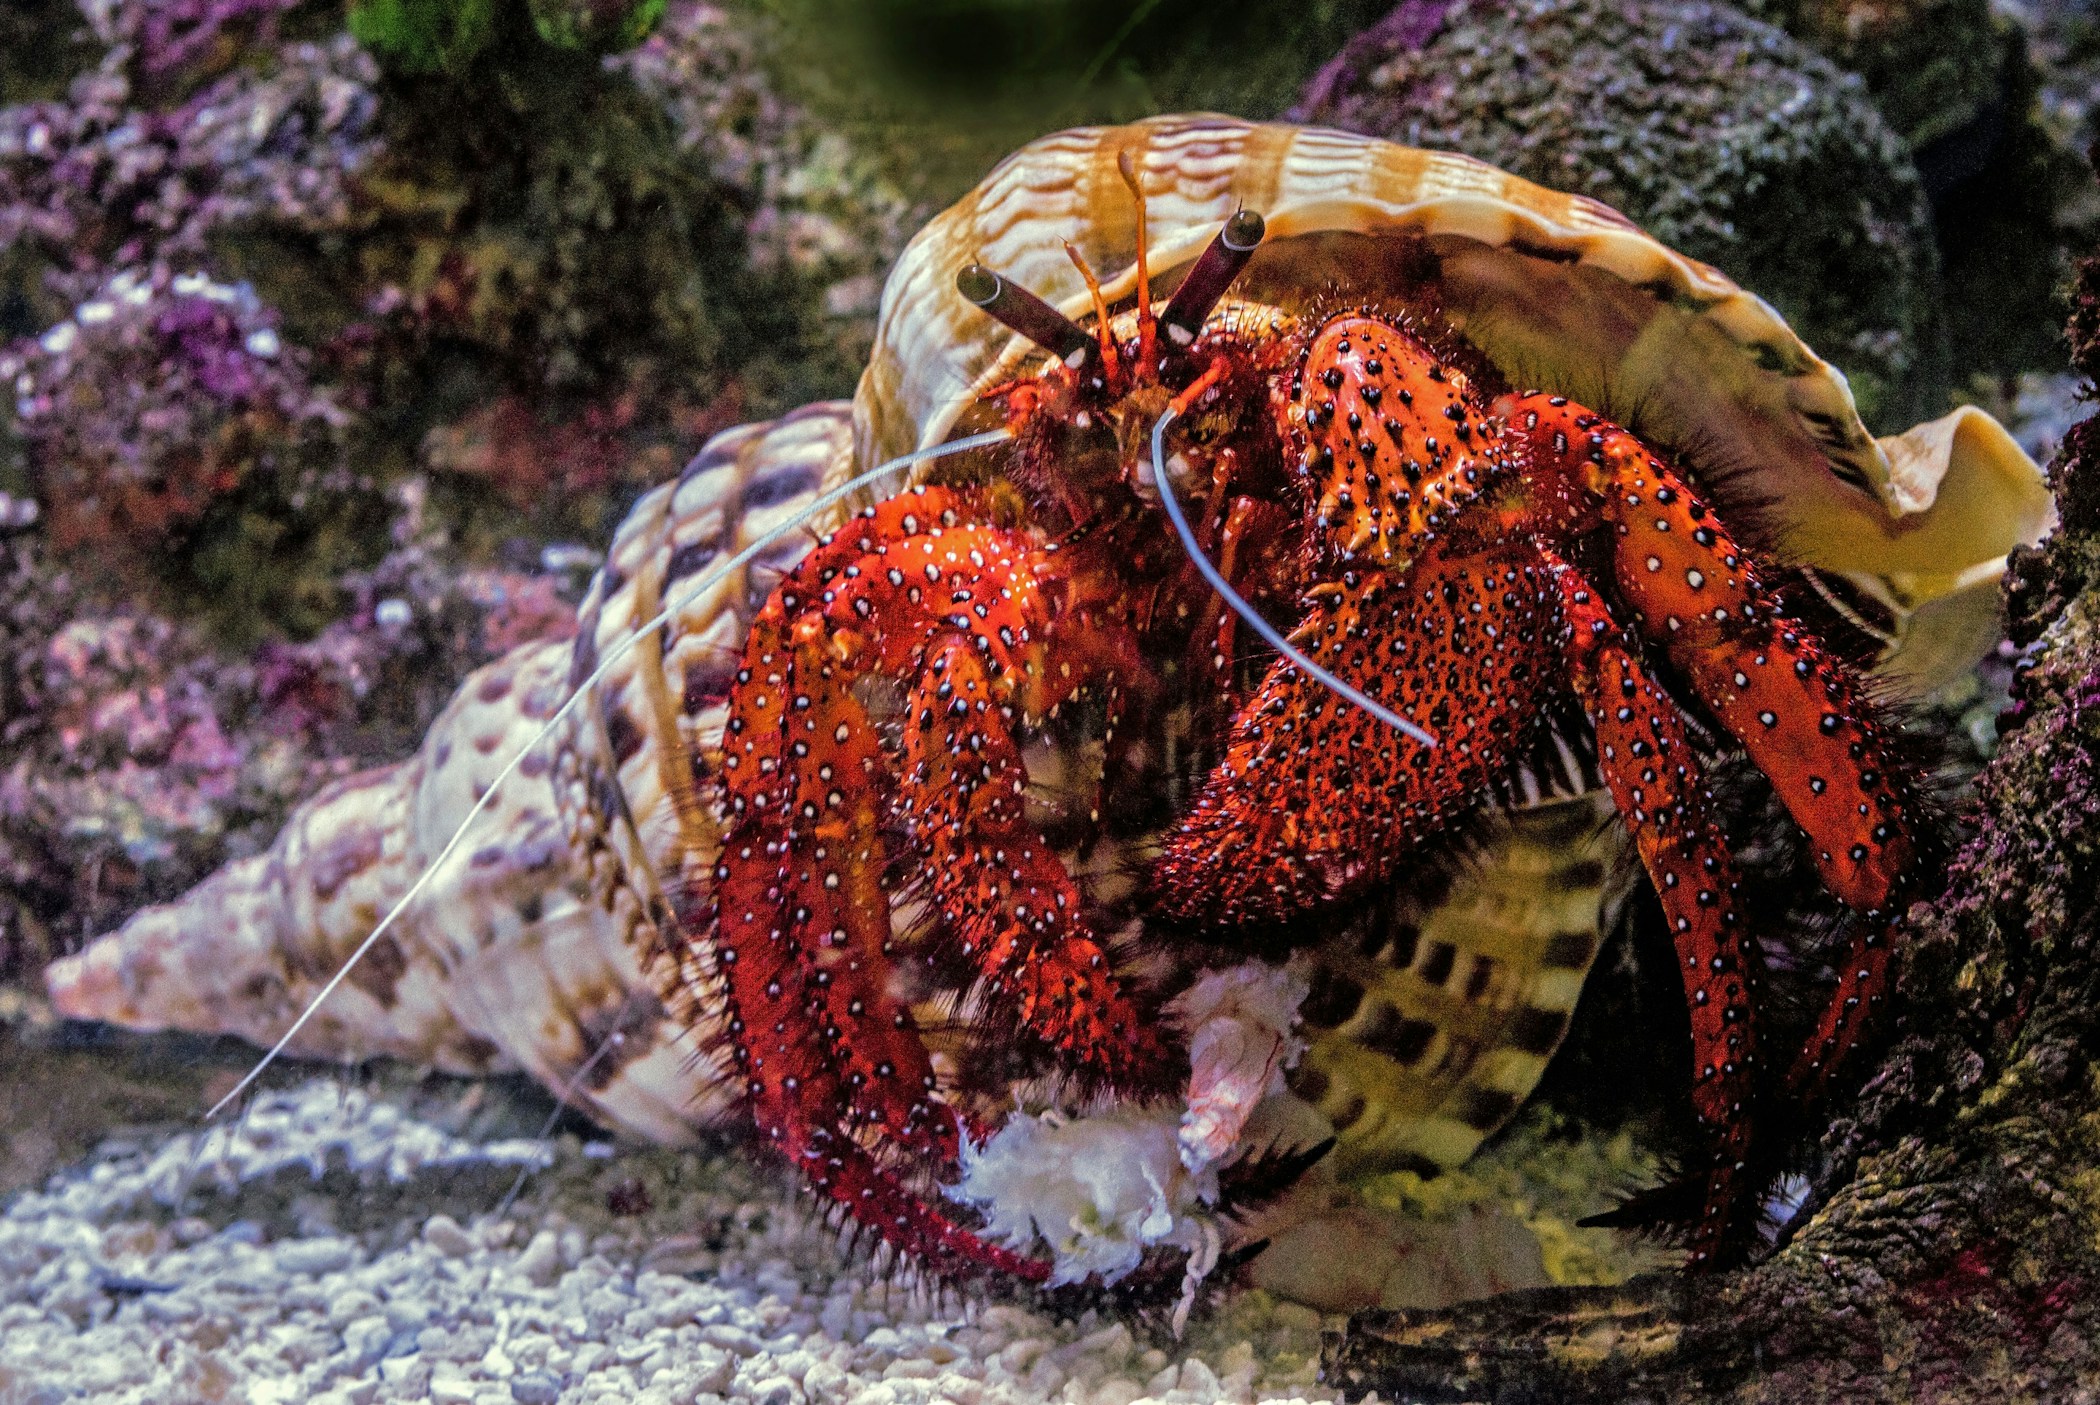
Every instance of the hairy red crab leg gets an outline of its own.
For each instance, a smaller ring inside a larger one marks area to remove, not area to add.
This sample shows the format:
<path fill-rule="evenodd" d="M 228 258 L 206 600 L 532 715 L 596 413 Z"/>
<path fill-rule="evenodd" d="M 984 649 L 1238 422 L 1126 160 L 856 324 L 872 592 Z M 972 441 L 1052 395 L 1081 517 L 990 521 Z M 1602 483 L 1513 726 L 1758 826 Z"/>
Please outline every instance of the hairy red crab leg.
<path fill-rule="evenodd" d="M 1054 554 L 1011 531 L 988 527 L 961 528 L 877 545 L 826 608 L 826 619 L 845 637 L 866 639 L 866 666 L 914 679 L 906 713 L 898 810 L 924 863 L 925 881 L 950 938 L 981 974 L 986 996 L 1016 1012 L 1023 1026 L 1078 1062 L 1083 1071 L 1113 1083 L 1157 1075 L 1166 1045 L 1111 973 L 1106 953 L 1081 920 L 1081 895 L 1061 861 L 1026 821 L 1023 797 L 1028 776 L 1010 730 L 1016 712 L 1040 714 L 1115 665 L 1136 666 L 1119 631 L 1092 626 L 1080 610 L 1055 621 L 1041 578 Z"/>
<path fill-rule="evenodd" d="M 1751 1223 L 1740 1196 L 1751 1137 L 1755 1049 L 1753 1001 L 1760 960 L 1749 947 L 1737 902 L 1739 882 L 1724 838 L 1713 820 L 1711 796 L 1676 705 L 1646 672 L 1633 644 L 1608 613 L 1593 586 L 1565 562 L 1545 552 L 1562 613 L 1566 655 L 1575 688 L 1595 726 L 1600 769 L 1659 896 L 1674 941 L 1691 1014 L 1694 1110 L 1711 1139 L 1714 1158 L 1690 1251 L 1693 1265 L 1715 1263 L 1746 1246 Z"/>
<path fill-rule="evenodd" d="M 1517 546 L 1466 557 L 1433 551 L 1404 576 L 1347 571 L 1341 584 L 1318 593 L 1313 611 L 1292 638 L 1316 662 L 1393 713 L 1425 722 L 1440 744 L 1426 747 L 1281 660 L 1235 717 L 1224 752 L 1189 812 L 1168 838 L 1152 875 L 1156 912 L 1168 921 L 1210 929 L 1277 929 L 1390 875 L 1415 843 L 1431 841 L 1479 798 L 1511 759 L 1525 719 L 1535 715 L 1549 697 L 1547 582 L 1534 554 Z"/>
<path fill-rule="evenodd" d="M 1776 794 L 1809 836 L 1820 877 L 1834 894 L 1863 915 L 1829 1001 L 1788 1079 L 1793 1090 L 1818 1092 L 1863 1033 L 1887 986 L 1893 928 L 1915 886 L 1918 852 L 1911 817 L 1915 803 L 1889 758 L 1888 730 L 1858 677 L 1809 631 L 1787 618 L 1760 581 L 1751 558 L 1686 480 L 1622 428 L 1560 397 L 1529 395 L 1498 406 L 1528 443 L 1538 472 L 1559 475 L 1571 490 L 1566 511 L 1615 525 L 1614 575 L 1642 637 L 1661 648 L 1774 785 Z"/>
<path fill-rule="evenodd" d="M 895 1136 L 925 1140 L 946 1159 L 956 1152 L 953 1110 L 936 1098 L 932 1064 L 905 1011 L 883 985 L 890 934 L 871 774 L 881 768 L 872 725 L 850 689 L 853 674 L 834 659 L 822 611 L 853 562 L 888 535 L 952 523 L 976 505 L 940 491 L 906 494 L 856 516 L 818 545 L 778 586 L 752 624 L 726 724 L 724 766 L 732 818 L 724 849 L 739 871 L 770 868 L 775 880 L 749 920 L 785 937 L 801 958 L 811 1028 L 824 1036 L 852 1099 L 851 1118 L 879 1123 Z M 741 935 L 742 910 L 724 909 L 720 943 Z"/>
<path fill-rule="evenodd" d="M 941 1272 L 961 1275 L 991 1270 L 1040 1281 L 1049 1265 L 995 1245 L 953 1222 L 882 1167 L 854 1136 L 855 1125 L 872 1119 L 953 1155 L 953 1111 L 934 1099 L 931 1066 L 904 1010 L 885 991 L 888 905 L 873 875 L 881 866 L 870 814 L 862 805 L 869 778 L 842 774 L 876 763 L 869 726 L 821 641 L 806 627 L 829 585 L 882 536 L 936 523 L 959 504 L 945 493 L 904 495 L 858 516 L 827 539 L 774 591 L 748 639 L 724 739 L 732 820 L 715 873 L 711 927 L 726 980 L 736 1048 L 757 1125 L 813 1186 L 899 1249 Z"/>
<path fill-rule="evenodd" d="M 758 914 L 776 905 L 777 893 L 767 890 L 766 867 L 723 862 L 715 874 L 721 957 L 734 1015 L 732 1026 L 756 1124 L 816 1191 L 839 1204 L 893 1246 L 942 1274 L 967 1277 L 992 1270 L 1035 1282 L 1048 1277 L 1049 1264 L 990 1243 L 947 1218 L 882 1167 L 841 1125 L 849 1094 L 827 1056 L 827 1044 L 811 1038 L 805 1014 L 813 996 L 792 937 L 777 925 L 768 932 Z"/>

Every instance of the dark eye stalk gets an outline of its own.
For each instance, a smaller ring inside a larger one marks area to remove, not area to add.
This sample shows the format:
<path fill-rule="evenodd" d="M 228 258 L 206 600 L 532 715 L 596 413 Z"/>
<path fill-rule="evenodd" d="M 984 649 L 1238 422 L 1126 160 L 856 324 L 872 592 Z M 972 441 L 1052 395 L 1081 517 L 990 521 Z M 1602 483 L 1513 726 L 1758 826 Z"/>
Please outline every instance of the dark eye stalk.
<path fill-rule="evenodd" d="M 1093 338 L 1083 329 L 1034 294 L 974 262 L 959 270 L 955 286 L 965 299 L 1017 333 L 1074 365 L 1096 345 Z"/>
<path fill-rule="evenodd" d="M 1172 349 L 1181 350 L 1191 346 L 1209 314 L 1249 261 L 1265 236 L 1265 221 L 1259 213 L 1243 209 L 1234 213 L 1204 250 L 1158 317 L 1159 325 Z M 956 288 L 965 299 L 1017 333 L 1076 367 L 1097 348 L 1094 337 L 1039 297 L 978 263 L 964 266 L 956 276 Z M 1140 308 L 1141 321 L 1148 309 Z"/>
<path fill-rule="evenodd" d="M 1212 309 L 1244 268 L 1265 236 L 1265 221 L 1259 213 L 1243 209 L 1231 216 L 1194 264 L 1160 315 L 1161 327 L 1170 345 L 1181 350 L 1191 345 Z"/>

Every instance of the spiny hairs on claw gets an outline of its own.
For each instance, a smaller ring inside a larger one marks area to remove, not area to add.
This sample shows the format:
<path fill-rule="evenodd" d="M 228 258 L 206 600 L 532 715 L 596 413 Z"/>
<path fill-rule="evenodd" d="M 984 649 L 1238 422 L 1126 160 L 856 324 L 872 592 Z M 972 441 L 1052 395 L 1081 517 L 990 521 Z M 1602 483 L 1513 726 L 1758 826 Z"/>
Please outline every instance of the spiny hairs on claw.
<path fill-rule="evenodd" d="M 1160 316 L 1155 317 L 1150 298 L 1144 191 L 1128 152 L 1118 157 L 1117 170 L 1131 193 L 1136 212 L 1135 306 L 1138 336 L 1134 375 L 1140 381 L 1160 374 L 1155 339 L 1163 324 L 1176 351 L 1192 347 L 1206 319 L 1261 243 L 1267 229 L 1261 214 L 1241 208 L 1228 218 L 1191 267 Z M 1155 484 L 1185 553 L 1218 597 L 1281 656 L 1339 697 L 1427 747 L 1438 745 L 1432 733 L 1387 709 L 1312 661 L 1255 611 L 1206 557 L 1169 483 L 1163 444 L 1166 428 L 1209 390 L 1224 372 L 1223 362 L 1207 367 L 1173 398 L 1153 426 L 1151 462 Z M 959 270 L 955 285 L 965 299 L 1077 370 L 1092 356 L 1096 340 L 1037 296 L 975 262 Z M 1096 307 L 1099 361 L 1112 378 L 1119 364 L 1107 307 L 1093 272 L 1074 246 L 1066 249 L 1086 283 Z"/>
<path fill-rule="evenodd" d="M 211 1121 L 237 1102 L 298 1036 L 325 1002 L 378 945 L 461 846 L 477 819 L 487 810 L 505 782 L 519 770 L 525 760 L 549 740 L 620 659 L 692 601 L 700 598 L 764 553 L 765 549 L 857 492 L 880 485 L 891 475 L 925 461 L 1002 442 L 1010 436 L 1005 429 L 995 429 L 897 456 L 824 493 L 677 594 L 654 617 L 630 631 L 614 648 L 607 650 L 592 671 L 570 689 L 566 698 L 533 736 L 515 752 L 478 797 L 442 848 L 259 1060 L 205 1115 Z"/>

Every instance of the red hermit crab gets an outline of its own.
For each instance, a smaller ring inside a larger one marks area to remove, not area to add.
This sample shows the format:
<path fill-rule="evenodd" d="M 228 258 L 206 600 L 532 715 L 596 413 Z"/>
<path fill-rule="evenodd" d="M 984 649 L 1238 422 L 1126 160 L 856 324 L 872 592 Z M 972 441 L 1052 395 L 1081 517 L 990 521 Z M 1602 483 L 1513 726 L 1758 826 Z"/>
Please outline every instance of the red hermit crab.
<path fill-rule="evenodd" d="M 1610 212 L 1464 162 L 1345 137 L 1196 119 L 1063 138 L 1091 146 L 1092 199 L 1127 201 L 1134 265 L 1119 309 L 1071 244 L 1093 318 L 1083 326 L 993 266 L 950 266 L 955 292 L 1027 342 L 929 434 L 998 423 L 1011 439 L 849 519 L 783 578 L 751 629 L 731 694 L 722 761 L 730 814 L 704 927 L 723 968 L 738 1058 L 758 1124 L 824 1193 L 895 1245 L 944 1268 L 983 1265 L 1040 1277 L 1045 1267 L 964 1229 L 890 1169 L 906 1151 L 947 1165 L 978 1131 L 947 1097 L 891 971 L 907 959 L 972 990 L 974 1023 L 1047 1054 L 1083 1085 L 1142 1094 L 1171 1087 L 1174 1056 L 1152 993 L 1120 971 L 1093 901 L 1027 812 L 1029 739 L 1093 727 L 1107 747 L 1102 787 L 1144 784 L 1135 742 L 1178 715 L 1209 770 L 1165 822 L 1128 902 L 1151 942 L 1282 955 L 1313 921 L 1385 883 L 1498 794 L 1571 695 L 1593 736 L 1592 756 L 1673 929 L 1692 1017 L 1694 1101 L 1711 1146 L 1690 1239 L 1693 1263 L 1720 1262 L 1748 1244 L 1759 1061 L 1777 1058 L 1789 1095 L 1817 1096 L 1881 1004 L 1901 911 L 1927 884 L 1916 793 L 1862 676 L 1781 602 L 1773 538 L 1732 519 L 1710 487 L 1643 437 L 1568 396 L 1597 384 L 1528 390 L 1473 340 L 1483 309 L 1455 311 L 1437 235 L 1480 243 L 1487 230 L 1547 265 L 1583 262 L 1579 237 L 1637 243 L 1653 262 L 1664 312 L 1751 336 L 1797 393 L 1791 422 L 1764 435 L 1863 499 L 1888 471 L 1833 378 L 1754 298 L 1644 240 Z M 1757 950 L 1704 775 L 1720 747 L 1747 751 L 1806 835 L 1818 874 L 1858 919 L 1815 1031 L 1800 1051 L 1759 1048 Z M 1392 218 L 1379 246 L 1330 237 L 1329 259 L 1376 261 L 1383 281 L 1367 295 L 1306 282 L 1279 302 L 1261 275 L 1260 169 L 1283 190 L 1323 160 L 1443 207 L 1409 239 Z M 1193 196 L 1213 234 L 1169 294 L 1153 289 L 1145 221 L 1168 204 L 1185 235 Z M 1046 167 L 1036 148 L 989 179 L 965 219 L 988 229 Z M 891 906 L 908 897 L 924 914 L 912 942 L 895 939 Z M 885 313 L 909 304 L 919 266 L 908 253 Z M 1249 639 L 1268 615 L 1296 642 L 1275 653 Z M 1222 607 L 1216 582 L 1252 604 L 1244 623 Z M 1563 228 L 1526 244 L 1520 216 Z M 1606 313 L 1575 304 L 1541 320 Z"/>
<path fill-rule="evenodd" d="M 1345 1169 L 1455 1167 L 1514 1112 L 1560 1042 L 1636 850 L 1680 935 L 1709 1153 L 1688 1197 L 1693 1252 L 1709 1263 L 1741 1250 L 1761 1178 L 1757 1090 L 1823 1085 L 1882 989 L 1893 922 L 1921 881 L 1913 791 L 1855 671 L 1791 611 L 1808 596 L 1891 693 L 1959 673 L 1991 636 L 2002 556 L 2048 524 L 2040 475 L 1988 416 L 1970 409 L 1878 442 L 1861 425 L 1844 382 L 1755 297 L 1601 208 L 1463 159 L 1326 131 L 1191 116 L 1057 134 L 1025 147 L 912 241 L 888 283 L 875 353 L 856 398 L 725 432 L 623 522 L 569 644 L 529 644 L 469 679 L 415 756 L 316 795 L 271 846 L 50 969 L 54 1004 L 72 1016 L 230 1032 L 330 1059 L 391 1053 L 464 1073 L 522 1066 L 609 1125 L 663 1143 L 746 1112 L 844 1214 L 941 1272 L 1110 1277 L 1165 1243 L 1204 1257 L 1204 1202 L 1303 1037 L 1287 1088 L 1326 1119 Z M 1759 1045 L 1754 937 L 1741 929 L 1701 770 L 1740 746 L 1798 814 L 1830 888 L 1861 911 L 1816 1036 L 1800 1051 Z M 923 450 L 941 457 L 818 545 L 775 536 L 871 467 Z M 1090 1123 L 1110 1127 L 1083 1168 L 1116 1193 L 1036 1196 L 1025 1182 Z M 1199 559 L 1297 652 L 1290 658 L 1220 599 Z M 564 681 L 590 683 L 584 706 L 557 717 Z"/>

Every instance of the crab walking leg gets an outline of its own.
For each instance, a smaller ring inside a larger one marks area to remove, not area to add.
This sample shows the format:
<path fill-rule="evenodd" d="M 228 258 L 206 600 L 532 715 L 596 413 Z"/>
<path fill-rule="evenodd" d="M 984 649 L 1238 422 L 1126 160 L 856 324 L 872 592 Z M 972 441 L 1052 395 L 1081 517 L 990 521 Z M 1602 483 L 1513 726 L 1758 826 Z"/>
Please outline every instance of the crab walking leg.
<path fill-rule="evenodd" d="M 882 801 L 875 779 L 887 770 L 877 749 L 875 728 L 850 690 L 853 675 L 830 659 L 825 643 L 802 642 L 796 651 L 786 735 L 794 793 L 782 875 L 791 907 L 787 918 L 800 933 L 822 1019 L 818 1031 L 834 1050 L 855 1098 L 855 1112 L 904 1140 L 928 1145 L 950 1162 L 959 1150 L 953 1110 L 935 1098 L 936 1080 L 927 1051 L 904 1008 L 886 992 L 891 946 L 888 896 L 881 883 L 885 857 L 877 828 Z M 824 632 L 821 618 L 804 617 L 797 633 Z"/>
<path fill-rule="evenodd" d="M 1314 609 L 1292 638 L 1316 662 L 1384 707 L 1428 726 L 1440 740 L 1434 750 L 1422 745 L 1280 660 L 1235 719 L 1222 756 L 1188 814 L 1167 839 L 1154 871 L 1155 911 L 1166 921 L 1212 932 L 1242 927 L 1270 932 L 1389 876 L 1418 843 L 1431 841 L 1481 796 L 1511 759 L 1525 722 L 1549 696 L 1547 578 L 1536 554 L 1511 546 L 1460 557 L 1434 552 L 1403 576 L 1347 571 L 1340 582 L 1316 590 Z"/>
<path fill-rule="evenodd" d="M 1827 888 L 1864 917 L 1833 994 L 1789 1080 L 1795 1087 L 1821 1087 L 1858 1039 L 1886 987 L 1892 928 L 1915 885 L 1919 848 L 1902 767 L 1890 764 L 1888 730 L 1858 677 L 1807 630 L 1787 619 L 1762 585 L 1750 557 L 1687 482 L 1624 430 L 1568 402 L 1532 395 L 1513 402 L 1512 424 L 1527 435 L 1540 466 L 1555 465 L 1588 494 L 1594 513 L 1617 529 L 1613 573 L 1643 638 L 1660 647 L 1773 783 L 1776 793 L 1809 836 L 1817 868 Z"/>
<path fill-rule="evenodd" d="M 891 524 L 860 517 L 825 542 L 777 588 L 751 629 L 725 729 L 725 759 L 732 824 L 725 837 L 724 862 L 750 878 L 770 877 L 769 884 L 746 884 L 750 923 L 785 934 L 805 989 L 808 1024 L 852 1097 L 851 1120 L 880 1124 L 893 1135 L 930 1144 L 947 1158 L 957 1149 L 953 1112 L 934 1096 L 935 1079 L 929 1058 L 904 1008 L 887 993 L 888 900 L 879 883 L 883 857 L 876 831 L 878 804 L 871 773 L 881 766 L 872 726 L 850 690 L 850 676 L 831 658 L 820 609 L 828 584 L 845 570 L 863 532 Z M 742 907 L 723 915 L 732 924 L 744 921 Z"/>
<path fill-rule="evenodd" d="M 1080 918 L 1081 897 L 1064 864 L 1024 819 L 1026 771 L 1009 729 L 1016 712 L 1042 713 L 1119 658 L 1115 641 L 1080 620 L 1058 631 L 1038 578 L 1053 554 L 1002 528 L 962 526 L 875 546 L 831 596 L 825 610 L 840 647 L 864 665 L 913 680 L 905 721 L 897 812 L 926 864 L 928 888 L 950 939 L 983 976 L 985 993 L 1016 1012 L 1023 1026 L 1111 1083 L 1155 1073 L 1166 1053 L 1154 1027 L 1110 973 L 1106 954 Z"/>
<path fill-rule="evenodd" d="M 763 863 L 733 863 L 726 858 L 715 870 L 715 929 L 733 1013 L 731 1025 L 756 1124 L 819 1194 L 831 1199 L 897 1249 L 942 1274 L 967 1277 L 991 1270 L 1038 1282 L 1048 1276 L 1049 1265 L 990 1243 L 943 1216 L 884 1169 L 846 1130 L 848 1094 L 822 1044 L 808 1037 L 809 978 L 796 949 L 795 936 L 767 915 L 778 908 L 779 891 L 765 881 Z"/>
<path fill-rule="evenodd" d="M 1750 1145 L 1755 1053 L 1753 1004 L 1759 961 L 1749 946 L 1737 901 L 1739 883 L 1724 839 L 1713 820 L 1704 778 L 1675 705 L 1650 677 L 1590 583 L 1558 558 L 1545 553 L 1561 605 L 1569 672 L 1595 729 L 1600 768 L 1658 894 L 1678 952 L 1691 1015 L 1694 1109 L 1712 1141 L 1714 1160 L 1691 1250 L 1694 1265 L 1720 1260 L 1749 1226 L 1739 1194 Z"/>
<path fill-rule="evenodd" d="M 1024 818 L 1025 766 L 1007 727 L 1008 706 L 973 644 L 952 636 L 934 646 L 911 698 L 904 753 L 906 797 L 903 807 L 916 846 L 928 861 L 928 891 L 962 951 L 983 975 L 986 995 L 1015 1011 L 1022 1025 L 1077 1061 L 1082 1071 L 1111 1084 L 1158 1074 L 1166 1053 L 1156 1029 L 1114 979 L 1103 949 L 1081 921 L 1079 893 L 1061 861 Z"/>

